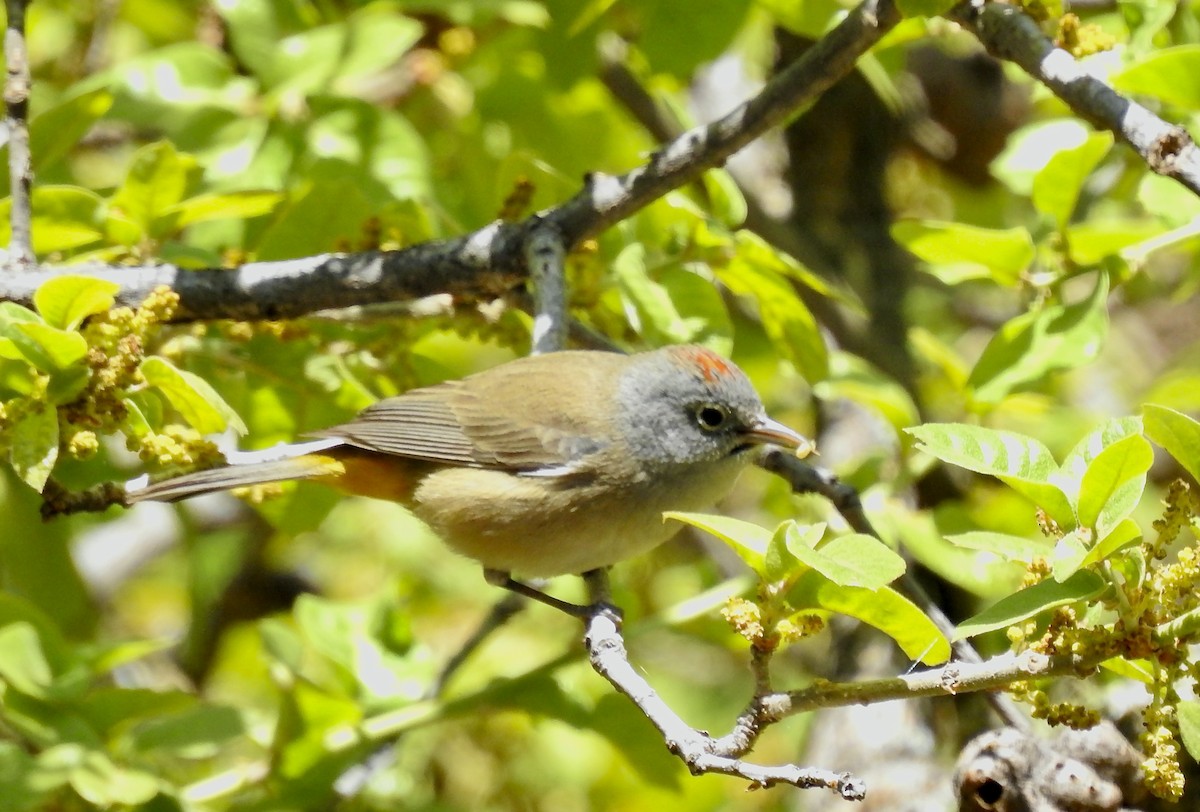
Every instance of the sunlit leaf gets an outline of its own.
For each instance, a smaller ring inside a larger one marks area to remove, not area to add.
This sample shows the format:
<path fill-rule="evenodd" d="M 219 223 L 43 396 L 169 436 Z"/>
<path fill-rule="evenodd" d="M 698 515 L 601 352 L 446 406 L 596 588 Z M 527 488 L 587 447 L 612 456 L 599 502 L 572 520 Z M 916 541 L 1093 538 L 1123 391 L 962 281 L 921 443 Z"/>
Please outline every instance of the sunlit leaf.
<path fill-rule="evenodd" d="M 770 264 L 758 261 L 762 257 L 752 252 L 739 252 L 726 267 L 717 269 L 719 278 L 734 294 L 751 297 L 758 308 L 762 326 L 779 352 L 792 361 L 807 380 L 814 383 L 822 380 L 828 375 L 829 363 L 824 339 L 814 317 L 796 293 L 792 283 Z"/>
<path fill-rule="evenodd" d="M 1098 534 L 1105 534 L 1133 510 L 1141 496 L 1145 481 L 1145 475 L 1153 462 L 1153 451 L 1148 442 L 1138 433 L 1118 441 L 1104 449 L 1089 465 L 1082 481 L 1077 510 L 1080 524 L 1087 527 L 1096 526 Z"/>
<path fill-rule="evenodd" d="M 1031 236 L 1026 229 L 1019 227 L 1003 230 L 991 229 L 952 222 L 928 221 L 901 221 L 892 226 L 893 237 L 908 250 L 932 266 L 944 266 L 954 269 L 974 269 L 974 275 L 981 278 L 990 278 L 1002 285 L 1009 286 L 1015 284 L 1034 258 L 1035 250 Z M 963 278 L 961 270 L 954 270 L 955 280 Z"/>
<path fill-rule="evenodd" d="M 834 538 L 817 549 L 813 548 L 805 537 L 805 531 L 794 523 L 787 523 L 787 549 L 801 562 L 840 586 L 860 587 L 873 590 L 882 588 L 903 574 L 905 567 L 903 559 L 879 540 L 863 534 L 851 534 Z"/>
<path fill-rule="evenodd" d="M 66 369 L 80 361 L 86 356 L 88 348 L 86 340 L 77 331 L 63 330 L 38 322 L 28 322 L 14 326 L 16 334 L 12 336 L 13 340 L 30 361 L 41 370 L 49 372 Z"/>
<path fill-rule="evenodd" d="M 46 185 L 33 188 L 31 199 L 31 231 L 33 250 L 40 255 L 77 249 L 97 243 L 103 239 L 102 217 L 103 201 L 97 194 L 89 190 L 73 186 Z M 11 238 L 11 198 L 0 201 L 0 241 L 7 243 Z"/>
<path fill-rule="evenodd" d="M 1081 146 L 1057 151 L 1033 179 L 1032 203 L 1041 212 L 1053 218 L 1059 228 L 1064 228 L 1069 222 L 1086 179 L 1110 150 L 1115 139 L 1111 132 L 1103 131 L 1092 135 Z"/>
<path fill-rule="evenodd" d="M 1176 705 L 1177 717 L 1181 738 L 1185 748 L 1194 761 L 1200 761 L 1200 701 L 1192 700 L 1183 700 Z"/>
<path fill-rule="evenodd" d="M 58 458 L 59 440 L 58 418 L 55 409 L 46 408 L 30 413 L 16 422 L 11 431 L 10 460 L 15 471 L 24 482 L 38 492 L 42 491 Z"/>
<path fill-rule="evenodd" d="M 222 219 L 234 219 L 245 220 L 271 213 L 285 198 L 282 193 L 271 191 L 242 191 L 225 193 L 212 193 L 193 196 L 168 209 L 167 213 L 174 216 L 175 224 L 180 228 L 194 223 Z"/>
<path fill-rule="evenodd" d="M 38 631 L 27 622 L 18 621 L 0 627 L 0 678 L 18 690 L 30 696 L 44 697 L 53 680 L 53 672 L 42 649 Z"/>
<path fill-rule="evenodd" d="M 112 305 L 120 287 L 117 283 L 99 278 L 70 275 L 60 275 L 52 278 L 40 286 L 34 295 L 34 305 L 48 325 L 65 330 L 75 330 L 87 316 L 107 311 Z"/>
<path fill-rule="evenodd" d="M 124 181 L 110 200 L 110 206 L 117 212 L 135 223 L 147 237 L 159 237 L 176 226 L 172 215 L 175 208 L 187 195 L 199 172 L 195 159 L 188 155 L 178 152 L 170 142 L 160 141 L 142 147 L 137 151 Z"/>
<path fill-rule="evenodd" d="M 1168 103 L 1192 110 L 1200 110 L 1200 45 L 1188 44 L 1156 50 L 1145 55 L 1131 65 L 1109 77 L 1116 88 L 1127 93 L 1147 95 Z"/>
<path fill-rule="evenodd" d="M 195 374 L 176 368 L 162 357 L 152 356 L 142 362 L 140 369 L 148 384 L 156 388 L 184 418 L 190 425 L 203 434 L 218 433 L 230 426 L 240 434 L 246 434 L 246 426 L 239 416 L 228 406 L 212 386 Z"/>
<path fill-rule="evenodd" d="M 1165 407 L 1153 404 L 1145 404 L 1142 411 L 1146 435 L 1156 444 L 1163 448 L 1196 479 L 1200 479 L 1200 423 L 1181 413 Z"/>
<path fill-rule="evenodd" d="M 1003 599 L 959 625 L 956 630 L 955 639 L 964 639 L 1008 627 L 1051 609 L 1100 596 L 1108 586 L 1099 575 L 1087 570 L 1080 570 L 1062 583 L 1050 579 L 1031 586 Z"/>
<path fill-rule="evenodd" d="M 768 530 L 752 523 L 724 516 L 671 511 L 664 514 L 664 520 L 674 520 L 679 521 L 709 533 L 730 545 L 745 562 L 759 573 L 764 572 L 764 557 L 773 534 Z"/>
<path fill-rule="evenodd" d="M 964 548 L 992 553 L 1008 560 L 1030 563 L 1037 558 L 1046 558 L 1053 552 L 1052 547 L 1044 540 L 1034 540 L 1002 533 L 983 531 L 974 531 L 945 537 L 947 541 Z"/>
<path fill-rule="evenodd" d="M 1051 305 L 1012 319 L 1000 329 L 989 343 L 971 373 L 968 384 L 974 388 L 975 397 L 982 402 L 996 402 L 1015 390 L 1039 381 L 1051 372 L 1078 367 L 1095 359 L 1101 349 L 1108 327 L 1106 300 L 1108 290 L 1107 277 L 1100 273 L 1092 295 L 1073 305 Z"/>
<path fill-rule="evenodd" d="M 916 605 L 888 586 L 875 590 L 858 587 L 839 586 L 815 571 L 810 571 L 799 579 L 796 585 L 788 594 L 789 601 L 795 610 L 816 609 L 847 615 L 874 627 L 894 639 L 907 656 L 928 665 L 935 665 L 950 659 L 950 644 L 936 626 Z"/>
<path fill-rule="evenodd" d="M 1088 531 L 1084 529 L 1079 529 L 1067 534 L 1056 542 L 1051 558 L 1053 579 L 1060 583 L 1065 582 L 1080 569 L 1088 553 L 1088 547 L 1084 541 Z"/>
<path fill-rule="evenodd" d="M 1138 524 L 1130 519 L 1124 518 L 1109 533 L 1098 541 L 1089 551 L 1082 563 L 1085 567 L 1107 559 L 1113 554 L 1138 541 L 1142 536 L 1142 531 Z"/>
<path fill-rule="evenodd" d="M 1012 432 L 994 430 L 966 424 L 940 424 L 932 423 L 907 429 L 918 441 L 918 448 L 946 462 L 983 474 L 995 476 L 1035 503 L 1064 528 L 1074 527 L 1074 512 L 1067 495 L 1057 483 L 1059 468 L 1048 449 L 1038 441 Z"/>

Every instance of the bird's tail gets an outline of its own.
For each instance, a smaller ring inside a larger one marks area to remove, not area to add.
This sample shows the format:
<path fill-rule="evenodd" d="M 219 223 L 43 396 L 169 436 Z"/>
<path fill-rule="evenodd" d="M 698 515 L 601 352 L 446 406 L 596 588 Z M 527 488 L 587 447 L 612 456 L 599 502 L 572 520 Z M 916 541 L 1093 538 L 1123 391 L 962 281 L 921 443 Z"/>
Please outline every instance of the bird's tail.
<path fill-rule="evenodd" d="M 125 485 L 125 504 L 132 504 L 144 501 L 172 502 L 199 495 L 238 488 L 283 481 L 338 476 L 343 472 L 343 464 L 328 456 L 310 453 L 288 458 L 234 464 L 190 473 L 153 483 L 148 482 L 144 476 Z"/>

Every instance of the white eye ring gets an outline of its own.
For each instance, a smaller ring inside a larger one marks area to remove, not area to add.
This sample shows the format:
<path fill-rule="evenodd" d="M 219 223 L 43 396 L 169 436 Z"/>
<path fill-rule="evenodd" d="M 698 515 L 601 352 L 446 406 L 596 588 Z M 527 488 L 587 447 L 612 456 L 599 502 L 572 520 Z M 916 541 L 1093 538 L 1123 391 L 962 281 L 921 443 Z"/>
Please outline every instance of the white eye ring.
<path fill-rule="evenodd" d="M 706 403 L 698 406 L 695 411 L 696 422 L 704 431 L 717 431 L 721 429 L 727 424 L 730 414 L 728 409 L 718 404 Z"/>

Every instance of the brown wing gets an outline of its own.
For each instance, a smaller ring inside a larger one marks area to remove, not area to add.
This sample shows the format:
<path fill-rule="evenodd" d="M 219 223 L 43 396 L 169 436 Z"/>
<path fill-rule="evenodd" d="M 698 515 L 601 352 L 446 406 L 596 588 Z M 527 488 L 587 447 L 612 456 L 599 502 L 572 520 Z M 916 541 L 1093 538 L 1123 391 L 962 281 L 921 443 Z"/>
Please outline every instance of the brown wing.
<path fill-rule="evenodd" d="M 340 438 L 350 445 L 387 454 L 464 466 L 550 474 L 569 473 L 574 462 L 600 448 L 609 431 L 596 423 L 590 403 L 610 396 L 614 375 L 603 373 L 609 358 L 580 365 L 553 361 L 551 368 L 536 369 L 554 356 L 539 356 L 510 363 L 466 379 L 417 390 L 376 403 L 347 423 L 316 432 L 314 436 Z M 577 397 L 563 399 L 563 377 L 571 382 L 567 388 Z"/>

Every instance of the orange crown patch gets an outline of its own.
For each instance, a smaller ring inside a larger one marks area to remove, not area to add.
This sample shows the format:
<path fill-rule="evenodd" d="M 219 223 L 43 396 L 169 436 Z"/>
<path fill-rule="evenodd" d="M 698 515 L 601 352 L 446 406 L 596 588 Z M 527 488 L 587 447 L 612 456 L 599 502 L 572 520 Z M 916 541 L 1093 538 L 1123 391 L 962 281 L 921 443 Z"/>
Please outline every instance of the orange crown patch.
<path fill-rule="evenodd" d="M 705 348 L 697 346 L 684 347 L 681 353 L 685 360 L 689 361 L 696 367 L 707 382 L 714 383 L 719 379 L 728 377 L 733 374 L 734 368 L 730 362 L 713 352 Z"/>

